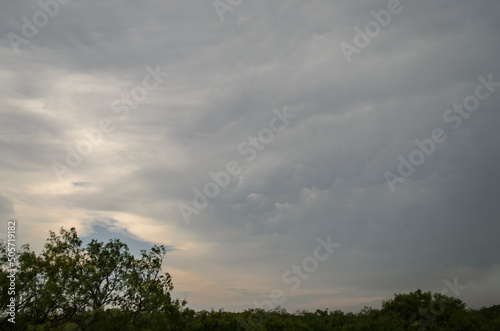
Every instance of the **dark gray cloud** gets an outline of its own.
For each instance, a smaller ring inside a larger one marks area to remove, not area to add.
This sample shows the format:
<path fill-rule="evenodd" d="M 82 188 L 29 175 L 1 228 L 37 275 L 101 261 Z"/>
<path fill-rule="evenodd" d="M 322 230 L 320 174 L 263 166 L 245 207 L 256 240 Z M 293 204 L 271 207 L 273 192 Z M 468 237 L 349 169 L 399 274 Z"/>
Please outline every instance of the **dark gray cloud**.
<path fill-rule="evenodd" d="M 263 300 L 274 288 L 286 291 L 286 308 L 339 308 L 351 310 L 366 304 L 378 304 L 393 293 L 421 288 L 442 291 L 445 279 L 469 286 L 459 297 L 474 306 L 497 303 L 499 266 L 498 186 L 500 86 L 455 128 L 444 114 L 476 91 L 480 76 L 500 82 L 498 67 L 500 5 L 494 1 L 401 1 L 402 11 L 347 63 L 340 46 L 342 42 L 354 45 L 355 29 L 375 20 L 369 12 L 385 10 L 389 1 L 323 1 L 243 2 L 220 19 L 211 2 L 148 1 L 68 2 L 15 53 L 8 38 L 10 32 L 22 37 L 23 16 L 33 23 L 33 15 L 42 10 L 37 2 L 20 3 L 7 1 L 0 12 L 1 97 L 0 142 L 1 215 L 14 214 L 24 226 L 23 238 L 40 246 L 49 229 L 76 226 L 87 236 L 103 225 L 96 220 L 112 219 L 125 238 L 173 246 L 167 264 L 180 295 L 188 295 L 194 308 L 224 307 L 232 310 L 252 307 L 253 300 Z M 295 291 L 282 281 L 282 273 L 314 252 L 318 238 L 329 235 L 342 246 Z M 213 181 L 209 173 L 225 170 L 229 161 L 238 160 L 241 170 L 187 225 L 177 207 L 182 203 L 192 206 L 194 191 Z M 383 175 L 388 171 L 398 175 L 399 157 L 407 158 L 417 148 L 415 142 L 430 138 L 437 127 L 448 137 L 392 192 Z M 78 150 L 104 118 L 111 122 L 115 131 L 104 135 L 74 169 L 58 179 L 51 164 L 66 165 L 68 149 Z M 251 159 L 238 146 L 250 147 L 249 138 L 270 127 L 274 109 L 284 109 L 297 116 Z M 125 116 L 117 110 L 149 74 L 148 66 L 170 74 Z"/>

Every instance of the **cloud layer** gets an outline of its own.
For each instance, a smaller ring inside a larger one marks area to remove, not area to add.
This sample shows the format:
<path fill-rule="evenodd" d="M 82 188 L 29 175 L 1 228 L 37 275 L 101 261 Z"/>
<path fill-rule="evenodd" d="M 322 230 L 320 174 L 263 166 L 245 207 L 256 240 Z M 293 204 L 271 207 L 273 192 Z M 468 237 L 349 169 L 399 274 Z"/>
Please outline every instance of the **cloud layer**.
<path fill-rule="evenodd" d="M 143 1 L 62 2 L 34 2 L 6 2 L 0 12 L 0 95 L 3 101 L 0 111 L 0 216 L 18 218 L 20 240 L 40 249 L 50 229 L 75 226 L 82 235 L 92 236 L 93 229 L 106 228 L 120 237 L 171 246 L 164 268 L 172 274 L 177 296 L 187 297 L 192 307 L 237 310 L 254 307 L 253 301 L 267 299 L 274 288 L 287 295 L 283 306 L 290 310 L 324 308 L 352 310 L 376 304 L 395 293 L 420 289 L 442 291 L 446 279 L 468 286 L 458 297 L 474 307 L 495 304 L 500 290 L 499 231 L 499 163 L 500 87 L 494 87 L 476 110 L 459 113 L 452 108 L 474 94 L 481 76 L 499 83 L 500 5 L 495 1 L 400 1 L 401 10 L 380 33 L 366 32 L 366 24 L 393 1 L 250 1 L 244 1 L 224 12 L 222 22 L 212 2 Z M 293 291 L 281 278 L 284 272 L 313 254 L 318 238 L 329 236 L 341 246 Z M 398 175 L 399 157 L 407 158 L 437 127 L 448 137 L 392 191 L 384 175 L 388 171 Z M 242 168 L 187 224 L 178 208 L 180 204 L 193 206 L 194 193 L 215 180 L 209 174 L 224 171 L 232 159 Z M 356 45 L 356 27 L 374 37 L 347 60 L 339 44 Z M 269 139 L 270 120 L 285 108 L 294 117 Z M 144 81 L 154 83 L 152 69 L 166 73 L 154 88 L 144 89 Z M 68 164 L 68 153 L 84 152 L 76 168 Z M 463 120 L 456 130 L 445 115 L 448 110 Z M 38 30 L 32 38 L 25 35 L 31 23 Z M 103 124 L 110 131 L 99 136 Z"/>

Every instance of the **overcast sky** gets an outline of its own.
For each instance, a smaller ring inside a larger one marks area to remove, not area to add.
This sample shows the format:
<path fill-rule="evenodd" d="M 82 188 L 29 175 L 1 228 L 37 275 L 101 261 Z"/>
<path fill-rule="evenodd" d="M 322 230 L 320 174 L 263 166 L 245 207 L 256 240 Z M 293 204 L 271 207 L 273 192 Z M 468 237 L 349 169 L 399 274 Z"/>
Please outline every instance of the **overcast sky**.
<path fill-rule="evenodd" d="M 190 308 L 239 310 L 256 307 L 255 301 L 269 300 L 273 290 L 284 292 L 278 301 L 288 310 L 325 308 L 356 311 L 365 305 L 375 307 L 398 291 L 430 290 L 458 297 L 474 308 L 499 303 L 500 291 L 500 175 L 500 106 L 500 5 L 499 1 L 429 0 L 324 1 L 314 0 L 129 1 L 61 0 L 23 1 L 5 0 L 0 6 L 0 218 L 17 218 L 20 244 L 28 242 L 39 250 L 52 229 L 76 227 L 81 237 L 102 239 L 117 237 L 141 249 L 160 243 L 170 247 L 163 268 L 173 276 L 176 297 L 188 299 Z"/>

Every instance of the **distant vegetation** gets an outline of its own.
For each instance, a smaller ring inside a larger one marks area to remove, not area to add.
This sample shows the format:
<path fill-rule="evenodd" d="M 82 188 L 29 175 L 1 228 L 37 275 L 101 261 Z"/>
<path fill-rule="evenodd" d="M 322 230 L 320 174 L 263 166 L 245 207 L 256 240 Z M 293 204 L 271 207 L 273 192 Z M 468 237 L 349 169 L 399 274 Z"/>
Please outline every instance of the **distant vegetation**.
<path fill-rule="evenodd" d="M 315 330 L 500 330 L 500 305 L 476 310 L 468 309 L 460 299 L 418 290 L 409 294 L 396 294 L 393 299 L 384 302 L 381 309 L 364 308 L 357 314 L 338 311 L 318 310 L 314 312 L 300 311 L 289 313 L 280 308 L 270 311 L 251 309 L 238 313 L 219 311 L 195 311 L 186 307 L 186 302 L 171 298 L 173 286 L 170 274 L 161 272 L 161 265 L 167 249 L 163 246 L 154 246 L 149 252 L 141 251 L 141 256 L 137 258 L 130 253 L 127 245 L 116 238 L 106 243 L 93 240 L 84 248 L 74 228 L 69 231 L 61 229 L 59 235 L 51 232 L 43 251 L 38 256 L 25 244 L 17 256 L 19 270 L 15 279 L 16 311 L 15 324 L 9 322 L 10 285 L 11 280 L 7 246 L 3 242 L 0 246 L 0 329 L 31 330 Z"/>

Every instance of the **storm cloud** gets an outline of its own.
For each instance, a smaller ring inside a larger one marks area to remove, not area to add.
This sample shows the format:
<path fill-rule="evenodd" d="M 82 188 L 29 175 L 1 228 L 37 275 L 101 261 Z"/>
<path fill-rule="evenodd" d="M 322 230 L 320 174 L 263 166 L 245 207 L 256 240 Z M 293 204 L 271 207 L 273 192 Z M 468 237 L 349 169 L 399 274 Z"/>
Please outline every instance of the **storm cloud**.
<path fill-rule="evenodd" d="M 75 226 L 80 235 L 92 237 L 98 231 L 138 243 L 163 244 L 170 247 L 164 267 L 172 275 L 177 297 L 187 297 L 191 307 L 236 310 L 254 307 L 275 289 L 283 291 L 287 299 L 281 305 L 289 310 L 322 308 L 356 310 L 365 305 L 376 306 L 394 293 L 420 289 L 439 292 L 455 279 L 466 289 L 454 294 L 473 307 L 496 304 L 500 288 L 500 220 L 499 130 L 500 80 L 500 4 L 496 1 L 321 1 L 317 0 L 255 1 L 109 1 L 44 0 L 23 2 L 7 1 L 0 6 L 0 96 L 3 102 L 0 111 L 0 217 L 18 219 L 20 241 L 40 250 L 49 230 Z M 319 238 L 329 237 L 340 246 L 294 289 L 282 279 L 283 273 L 313 256 Z M 192 212 L 187 223 L 179 206 L 189 206 Z M 277 112 L 291 117 L 273 120 Z M 432 140 L 439 128 L 441 141 Z M 430 141 L 426 150 L 417 143 Z M 400 179 L 390 182 L 388 172 Z"/>

